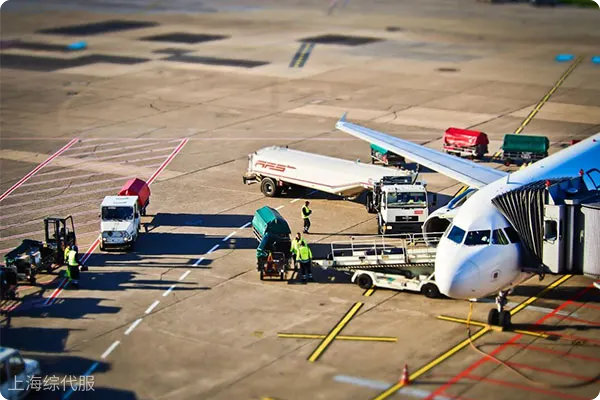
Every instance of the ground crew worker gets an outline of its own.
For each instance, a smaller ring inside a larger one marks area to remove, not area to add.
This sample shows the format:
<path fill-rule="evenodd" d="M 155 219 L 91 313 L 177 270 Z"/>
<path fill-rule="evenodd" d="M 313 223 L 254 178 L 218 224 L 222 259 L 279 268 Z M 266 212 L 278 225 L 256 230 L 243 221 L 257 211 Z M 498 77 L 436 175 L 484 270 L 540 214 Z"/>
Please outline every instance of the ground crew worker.
<path fill-rule="evenodd" d="M 306 243 L 299 232 L 298 231 L 296 236 L 291 243 L 291 247 L 290 252 L 291 250 L 292 257 L 294 264 L 294 268 L 296 267 L 296 263 L 300 244 L 302 243 L 306 244 Z"/>
<path fill-rule="evenodd" d="M 305 242 L 301 242 L 298 251 L 298 259 L 300 263 L 301 271 L 302 275 L 302 279 L 305 283 L 307 280 L 307 278 L 311 280 L 313 279 L 311 270 L 312 254 L 311 250 Z"/>
<path fill-rule="evenodd" d="M 63 263 L 66 267 L 68 264 L 68 256 L 71 249 L 70 250 L 70 245 L 65 244 L 64 254 L 64 258 Z"/>
<path fill-rule="evenodd" d="M 70 250 L 68 254 L 67 267 L 67 274 L 66 274 L 68 281 L 77 287 L 79 287 L 79 263 L 77 259 L 77 253 L 73 246 L 70 246 Z"/>
<path fill-rule="evenodd" d="M 304 222 L 304 233 L 307 234 L 309 233 L 309 229 L 311 224 L 310 221 L 309 217 L 312 213 L 312 212 L 309 208 L 309 201 L 306 201 L 304 206 L 302 208 L 302 215 Z"/>

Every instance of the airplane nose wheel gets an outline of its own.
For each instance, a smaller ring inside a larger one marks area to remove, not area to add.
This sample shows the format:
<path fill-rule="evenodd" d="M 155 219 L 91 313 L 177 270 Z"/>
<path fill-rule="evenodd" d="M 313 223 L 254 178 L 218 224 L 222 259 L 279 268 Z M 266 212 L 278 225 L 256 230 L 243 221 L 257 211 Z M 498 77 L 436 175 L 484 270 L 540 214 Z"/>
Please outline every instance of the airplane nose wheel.
<path fill-rule="evenodd" d="M 488 315 L 488 325 L 497 325 L 502 327 L 506 329 L 511 326 L 511 316 L 510 312 L 503 309 L 507 303 L 507 291 L 501 291 L 496 298 L 496 304 L 497 308 L 491 309 Z"/>

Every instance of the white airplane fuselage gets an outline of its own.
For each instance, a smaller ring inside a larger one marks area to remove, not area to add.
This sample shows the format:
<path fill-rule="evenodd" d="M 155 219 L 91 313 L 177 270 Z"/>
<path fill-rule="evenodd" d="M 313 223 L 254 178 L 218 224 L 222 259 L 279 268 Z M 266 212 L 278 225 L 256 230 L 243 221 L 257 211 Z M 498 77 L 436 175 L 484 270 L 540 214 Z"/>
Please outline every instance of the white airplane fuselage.
<path fill-rule="evenodd" d="M 461 207 L 438 245 L 435 266 L 436 283 L 443 294 L 451 298 L 464 299 L 481 298 L 515 286 L 527 279 L 532 274 L 522 272 L 524 250 L 520 243 L 494 244 L 490 238 L 494 230 L 502 230 L 501 234 L 506 237 L 505 228 L 509 228 L 510 224 L 492 203 L 492 199 L 498 195 L 535 181 L 547 179 L 577 176 L 581 170 L 587 171 L 593 168 L 600 168 L 600 133 L 581 142 L 485 186 L 469 197 Z M 490 231 L 485 245 L 485 231 Z M 461 230 L 465 233 L 460 241 Z"/>

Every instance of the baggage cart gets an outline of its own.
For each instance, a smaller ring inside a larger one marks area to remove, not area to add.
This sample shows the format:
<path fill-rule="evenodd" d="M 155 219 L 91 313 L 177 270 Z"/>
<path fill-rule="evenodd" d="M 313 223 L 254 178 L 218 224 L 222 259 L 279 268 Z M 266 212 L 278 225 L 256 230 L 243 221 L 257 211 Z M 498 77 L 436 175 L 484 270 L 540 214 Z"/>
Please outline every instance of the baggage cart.
<path fill-rule="evenodd" d="M 461 156 L 465 155 L 473 158 L 482 159 L 484 155 L 488 152 L 489 139 L 485 133 L 478 131 L 450 127 L 445 131 L 443 140 L 443 148 L 446 153 Z"/>
<path fill-rule="evenodd" d="M 502 147 L 503 156 L 502 154 L 504 164 L 508 166 L 513 163 L 524 163 L 535 162 L 548 156 L 548 151 L 550 143 L 548 138 L 544 136 L 538 136 L 518 134 L 505 134 Z"/>

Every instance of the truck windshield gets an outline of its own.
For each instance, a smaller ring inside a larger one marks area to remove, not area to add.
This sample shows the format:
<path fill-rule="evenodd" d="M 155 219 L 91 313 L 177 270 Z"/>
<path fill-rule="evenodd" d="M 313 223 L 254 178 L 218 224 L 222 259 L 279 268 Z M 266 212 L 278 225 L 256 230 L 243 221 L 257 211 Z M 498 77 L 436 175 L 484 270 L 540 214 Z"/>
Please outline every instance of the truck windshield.
<path fill-rule="evenodd" d="M 422 192 L 391 192 L 387 194 L 387 204 L 389 208 L 409 208 L 416 207 L 421 208 L 427 206 L 427 200 L 426 193 Z"/>
<path fill-rule="evenodd" d="M 133 217 L 133 209 L 130 207 L 102 207 L 102 220 L 108 221 L 109 220 L 118 220 L 116 221 L 131 220 Z"/>

